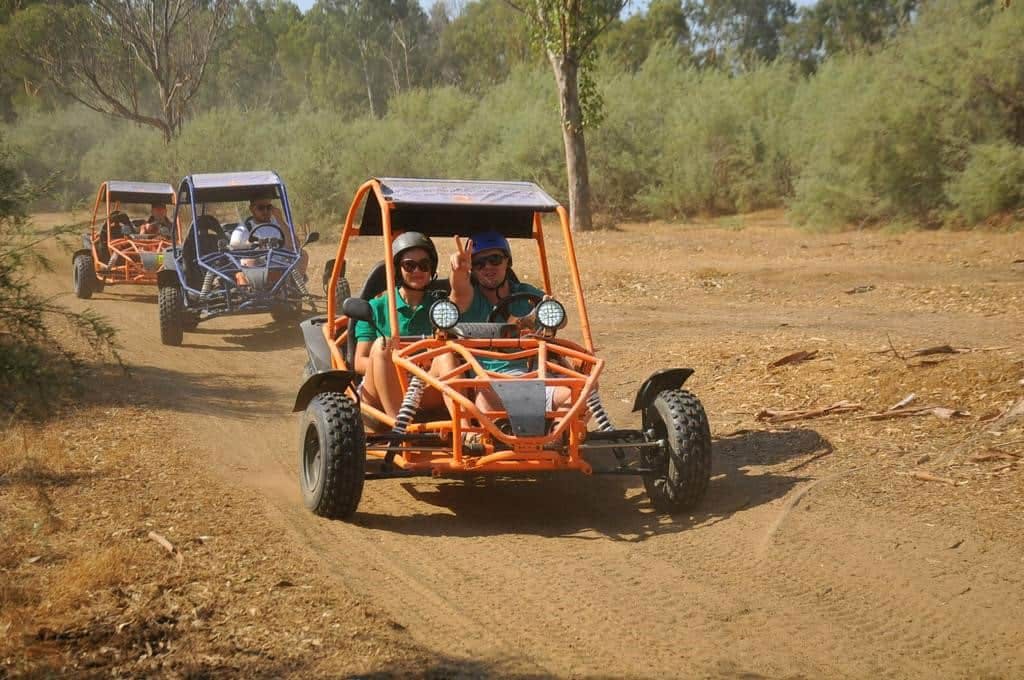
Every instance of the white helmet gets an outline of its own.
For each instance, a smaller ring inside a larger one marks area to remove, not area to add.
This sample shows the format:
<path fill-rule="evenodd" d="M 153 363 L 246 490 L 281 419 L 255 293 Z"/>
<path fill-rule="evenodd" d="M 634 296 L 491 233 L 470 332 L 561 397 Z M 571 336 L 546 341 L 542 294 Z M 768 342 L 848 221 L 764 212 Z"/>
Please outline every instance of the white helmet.
<path fill-rule="evenodd" d="M 253 247 L 250 241 L 251 233 L 249 228 L 244 223 L 238 225 L 232 232 L 230 237 L 229 246 L 230 250 L 239 250 Z"/>

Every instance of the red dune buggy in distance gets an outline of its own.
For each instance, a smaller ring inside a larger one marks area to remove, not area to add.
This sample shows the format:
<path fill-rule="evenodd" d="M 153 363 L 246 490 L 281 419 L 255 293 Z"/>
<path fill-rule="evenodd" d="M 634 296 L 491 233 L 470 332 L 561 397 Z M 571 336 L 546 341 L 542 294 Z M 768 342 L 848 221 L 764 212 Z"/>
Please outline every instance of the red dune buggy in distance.
<path fill-rule="evenodd" d="M 157 272 L 162 268 L 163 251 L 171 245 L 171 223 L 163 227 L 148 223 L 146 217 L 130 217 L 128 209 L 137 215 L 148 215 L 152 204 L 164 204 L 172 211 L 175 201 L 175 192 L 172 185 L 161 183 L 110 180 L 100 184 L 93 210 L 90 232 L 82 234 L 82 247 L 73 254 L 73 283 L 76 296 L 83 299 L 89 299 L 94 292 L 102 292 L 105 286 L 122 284 L 145 285 L 157 285 Z"/>
<path fill-rule="evenodd" d="M 707 417 L 697 397 L 681 387 L 693 372 L 691 368 L 662 369 L 642 381 L 632 409 L 641 413 L 640 429 L 614 429 L 600 401 L 597 382 L 605 362 L 596 355 L 567 211 L 534 183 L 518 182 L 381 178 L 368 180 L 358 190 L 348 212 L 335 259 L 329 262 L 327 314 L 301 323 L 309 361 L 293 410 L 301 412 L 299 474 L 305 504 L 317 515 L 346 519 L 356 511 L 366 479 L 421 476 L 500 475 L 571 472 L 641 476 L 654 507 L 666 513 L 694 508 L 706 493 L 711 471 L 711 440 Z M 435 332 L 426 336 L 400 337 L 392 330 L 393 366 L 405 398 L 394 417 L 360 399 L 360 375 L 353 370 L 355 343 L 352 333 L 355 320 L 372 321 L 368 300 L 386 294 L 391 329 L 398 329 L 392 241 L 399 232 L 417 231 L 436 239 L 473 236 L 486 231 L 535 242 L 544 297 L 530 296 L 531 313 L 511 323 L 501 318 L 517 293 L 502 300 L 486 322 L 466 323 L 449 297 L 448 280 L 433 280 L 429 317 Z M 575 341 L 557 335 L 566 323 L 566 311 L 553 292 L 543 228 L 543 215 L 556 215 L 560 225 L 580 338 Z M 383 260 L 371 270 L 359 295 L 341 301 L 337 291 L 349 289 L 344 277 L 346 248 L 353 237 L 379 237 Z M 517 375 L 484 370 L 481 359 L 526 360 L 527 371 Z M 474 401 L 475 391 L 491 388 L 504 409 L 483 412 Z M 438 390 L 451 406 L 433 411 L 418 408 L 425 390 Z M 572 397 L 549 412 L 545 388 L 567 387 Z M 441 356 L 449 368 L 441 374 L 430 369 Z M 363 420 L 374 423 L 374 433 L 366 433 Z"/>

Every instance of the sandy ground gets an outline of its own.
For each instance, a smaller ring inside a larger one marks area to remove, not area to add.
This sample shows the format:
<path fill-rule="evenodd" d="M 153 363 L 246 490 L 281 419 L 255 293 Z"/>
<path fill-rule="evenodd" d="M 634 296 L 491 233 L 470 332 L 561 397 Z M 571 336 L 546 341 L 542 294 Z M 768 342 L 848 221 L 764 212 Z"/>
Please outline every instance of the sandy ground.
<path fill-rule="evenodd" d="M 270 634 L 250 644 L 271 650 L 271 658 L 245 659 L 247 642 L 179 667 L 168 650 L 165 666 L 119 667 L 129 673 L 170 672 L 354 673 L 590 677 L 1024 677 L 1024 545 L 1024 427 L 1006 413 L 1024 397 L 1024 272 L 1024 234 L 927 232 L 816 234 L 789 229 L 780 213 L 762 213 L 718 225 L 629 224 L 616 231 L 582 235 L 576 240 L 595 340 L 608 365 L 602 381 L 603 398 L 617 424 L 635 426 L 632 397 L 643 378 L 658 368 L 687 365 L 697 370 L 688 385 L 704 402 L 715 438 L 713 479 L 705 503 L 691 515 L 671 518 L 653 513 L 638 480 L 574 477 L 465 484 L 457 481 L 373 481 L 352 523 L 325 521 L 303 509 L 297 484 L 297 417 L 289 412 L 306 358 L 297 329 L 274 326 L 268 317 L 224 318 L 189 333 L 180 349 L 160 345 L 154 289 L 112 286 L 86 303 L 67 295 L 68 306 L 97 309 L 116 325 L 130 377 L 99 367 L 101 408 L 141 409 L 159 421 L 160 438 L 173 443 L 173 464 L 160 466 L 160 446 L 131 466 L 141 477 L 160 475 L 189 500 L 178 523 L 153 525 L 173 543 L 193 545 L 196 531 L 272 547 L 278 567 L 247 566 L 252 578 L 303 584 L 332 599 L 339 623 L 389 652 L 377 658 L 323 635 L 302 653 L 321 662 L 303 667 L 276 662 L 298 655 L 298 642 Z M 312 621 L 317 607 L 297 596 L 286 609 L 268 606 L 260 624 L 272 631 L 289 628 L 297 610 Z M 354 288 L 379 254 L 378 242 L 356 242 L 348 263 Z M 854 405 L 849 412 L 787 421 L 773 420 L 770 413 L 830 406 L 845 400 Z M 868 419 L 914 393 L 913 405 L 947 408 L 902 418 Z M 38 281 L 46 292 L 70 292 L 70 258 L 60 256 L 56 272 Z M 535 259 L 523 244 L 515 257 L 520 278 L 536 280 Z M 808 361 L 771 368 L 767 364 L 798 350 L 816 351 Z M 88 653 L 80 646 L 56 644 L 68 669 Z M 145 484 L 137 492 L 151 510 L 170 501 Z M 240 499 L 221 525 L 215 500 L 226 494 Z M 314 273 L 334 247 L 319 243 L 311 249 Z M 570 297 L 563 266 L 554 271 L 555 292 Z M 967 352 L 914 355 L 915 350 L 943 345 Z M 202 559 L 184 553 L 196 579 L 203 580 Z M 160 551 L 137 526 L 136 544 Z M 220 606 L 246 611 L 228 592 Z M 552 257 L 560 257 L 560 240 L 549 235 Z M 12 578 L 29 568 L 22 564 L 0 573 Z"/>

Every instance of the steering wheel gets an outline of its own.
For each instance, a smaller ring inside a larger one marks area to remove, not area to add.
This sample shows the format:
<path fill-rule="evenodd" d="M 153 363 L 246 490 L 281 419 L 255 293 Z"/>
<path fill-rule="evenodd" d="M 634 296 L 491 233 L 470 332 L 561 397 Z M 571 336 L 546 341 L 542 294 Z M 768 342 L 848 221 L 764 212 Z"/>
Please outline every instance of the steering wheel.
<path fill-rule="evenodd" d="M 503 317 L 507 319 L 508 315 L 508 311 L 511 304 L 522 300 L 526 300 L 535 307 L 543 300 L 542 296 L 528 292 L 514 293 L 499 301 L 490 313 L 487 320 L 490 324 L 496 322 L 499 316 Z"/>
<path fill-rule="evenodd" d="M 267 222 L 255 225 L 251 230 L 249 239 L 250 243 L 256 244 L 267 241 L 276 241 L 279 243 L 275 247 L 279 247 L 285 243 L 284 234 L 280 227 L 275 224 Z"/>

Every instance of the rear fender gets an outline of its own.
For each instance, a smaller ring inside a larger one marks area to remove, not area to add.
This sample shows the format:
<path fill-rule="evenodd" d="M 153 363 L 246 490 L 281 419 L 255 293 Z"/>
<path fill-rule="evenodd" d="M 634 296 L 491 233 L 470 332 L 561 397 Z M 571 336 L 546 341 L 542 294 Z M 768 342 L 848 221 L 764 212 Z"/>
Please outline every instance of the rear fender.
<path fill-rule="evenodd" d="M 293 408 L 293 412 L 303 411 L 317 394 L 324 392 L 343 392 L 358 378 L 358 374 L 352 371 L 342 370 L 329 370 L 314 374 L 305 381 L 299 391 Z"/>
<path fill-rule="evenodd" d="M 307 319 L 300 324 L 306 350 L 314 370 L 318 373 L 332 369 L 331 352 L 322 328 L 327 321 L 326 316 L 318 316 Z"/>
<path fill-rule="evenodd" d="M 180 285 L 179 275 L 175 269 L 166 269 L 166 268 L 157 272 L 157 280 L 158 286 L 163 286 Z"/>
<path fill-rule="evenodd" d="M 674 389 L 682 386 L 689 377 L 694 373 L 694 369 L 688 368 L 672 368 L 658 371 L 654 373 L 646 379 L 637 392 L 632 411 L 639 411 L 652 403 L 657 394 L 667 389 Z"/>

